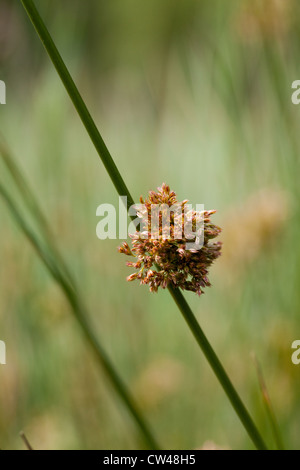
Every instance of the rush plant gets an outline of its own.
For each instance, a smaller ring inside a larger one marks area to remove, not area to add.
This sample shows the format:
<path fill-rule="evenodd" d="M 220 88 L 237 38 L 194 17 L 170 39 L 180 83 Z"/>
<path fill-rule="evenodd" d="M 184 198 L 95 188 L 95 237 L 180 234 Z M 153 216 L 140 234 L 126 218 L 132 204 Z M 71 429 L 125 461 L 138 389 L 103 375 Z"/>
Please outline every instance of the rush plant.
<path fill-rule="evenodd" d="M 134 204 L 133 199 L 105 143 L 90 114 L 87 107 L 80 94 L 62 58 L 55 45 L 53 40 L 36 7 L 32 0 L 21 0 L 24 7 L 49 55 L 72 101 L 112 181 L 119 196 L 127 196 L 128 208 Z M 175 284 L 169 283 L 167 287 L 170 293 L 192 333 L 194 337 L 209 363 L 230 401 L 235 411 L 239 417 L 244 427 L 257 449 L 266 450 L 267 447 L 261 435 L 217 356 L 205 335 L 181 291 Z"/>

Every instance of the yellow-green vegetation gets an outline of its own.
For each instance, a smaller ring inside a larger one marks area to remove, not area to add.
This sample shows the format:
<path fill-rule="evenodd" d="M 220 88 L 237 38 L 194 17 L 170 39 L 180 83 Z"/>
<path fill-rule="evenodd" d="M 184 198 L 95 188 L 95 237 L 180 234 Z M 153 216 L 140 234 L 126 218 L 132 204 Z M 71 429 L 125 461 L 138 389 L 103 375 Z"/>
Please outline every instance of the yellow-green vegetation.
<path fill-rule="evenodd" d="M 296 1 L 186 1 L 172 0 L 96 2 L 65 1 L 63 6 L 44 0 L 38 5 L 71 71 L 134 198 L 166 181 L 177 190 L 178 197 L 218 209 L 213 221 L 222 227 L 223 255 L 209 273 L 213 286 L 199 299 L 191 293 L 184 294 L 271 448 L 275 445 L 250 352 L 255 352 L 260 362 L 284 440 L 287 448 L 299 449 L 299 395 L 300 369 L 291 362 L 291 344 L 300 334 L 299 320 L 299 183 L 298 126 L 300 122 L 300 109 L 291 103 L 291 83 L 299 77 L 299 6 Z M 0 71 L 7 88 L 7 104 L 0 107 L 1 132 L 33 189 L 53 231 L 58 245 L 84 295 L 95 330 L 164 448 L 200 448 L 207 439 L 229 448 L 253 448 L 207 364 L 192 340 L 168 292 L 154 294 L 125 281 L 128 272 L 117 251 L 118 240 L 99 241 L 96 236 L 96 207 L 105 201 L 118 205 L 118 197 L 65 92 L 19 2 L 2 1 L 0 6 L 1 16 L 9 26 L 1 36 Z M 1 201 L 0 339 L 6 342 L 7 365 L 0 366 L 0 448 L 19 448 L 24 445 L 18 435 L 23 429 L 34 448 L 137 448 L 145 445 L 105 377 L 100 375 L 94 359 L 73 319 L 68 303 L 11 219 L 6 207 Z M 2 164 L 0 178 L 18 200 L 25 218 L 32 219 Z"/>

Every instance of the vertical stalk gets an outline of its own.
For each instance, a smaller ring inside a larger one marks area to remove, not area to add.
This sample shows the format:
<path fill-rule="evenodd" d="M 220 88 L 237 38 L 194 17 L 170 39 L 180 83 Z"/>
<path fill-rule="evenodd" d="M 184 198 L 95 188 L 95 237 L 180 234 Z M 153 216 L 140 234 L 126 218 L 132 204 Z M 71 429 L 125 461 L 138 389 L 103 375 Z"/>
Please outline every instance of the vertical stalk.
<path fill-rule="evenodd" d="M 235 410 L 246 430 L 258 450 L 268 450 L 261 436 L 250 415 L 239 396 L 220 361 L 209 342 L 199 324 L 187 302 L 181 292 L 169 286 L 169 291 L 181 312 L 192 333 L 206 358 Z"/>
<path fill-rule="evenodd" d="M 120 196 L 127 196 L 128 208 L 134 203 L 130 193 L 117 168 L 78 90 L 66 66 L 34 4 L 33 0 L 21 0 L 23 5 L 37 32 L 65 87 L 104 165 L 117 191 Z M 232 384 L 218 358 L 204 334 L 190 308 L 182 294 L 178 289 L 168 288 L 171 294 L 199 345 L 218 379 L 246 430 L 256 447 L 261 450 L 267 449 L 266 445 L 263 440 L 253 421 Z"/>
<path fill-rule="evenodd" d="M 156 450 L 160 448 L 147 425 L 134 400 L 130 393 L 112 364 L 96 335 L 93 328 L 88 321 L 87 311 L 81 299 L 75 291 L 64 271 L 56 263 L 42 245 L 24 219 L 20 211 L 5 188 L 0 181 L 0 194 L 10 210 L 11 213 L 16 222 L 33 247 L 51 275 L 61 288 L 65 295 L 84 334 L 96 357 L 110 380 L 116 391 L 122 399 L 127 408 L 136 422 L 146 443 L 150 449 Z"/>

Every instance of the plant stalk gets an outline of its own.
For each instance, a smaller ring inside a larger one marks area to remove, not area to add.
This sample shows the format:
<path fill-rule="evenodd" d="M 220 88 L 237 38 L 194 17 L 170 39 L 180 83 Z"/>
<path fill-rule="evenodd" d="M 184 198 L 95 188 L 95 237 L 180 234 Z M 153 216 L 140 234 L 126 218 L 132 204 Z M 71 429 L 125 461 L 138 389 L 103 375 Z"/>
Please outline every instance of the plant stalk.
<path fill-rule="evenodd" d="M 220 361 L 205 335 L 192 311 L 186 300 L 180 291 L 169 286 L 169 291 L 181 312 L 192 333 L 215 374 L 232 405 L 253 442 L 258 450 L 268 450 L 261 436 L 250 415 L 239 396 Z"/>
<path fill-rule="evenodd" d="M 110 154 L 100 134 L 61 56 L 55 45 L 47 28 L 39 14 L 33 1 L 31 0 L 21 0 L 21 1 L 61 79 L 100 157 L 120 197 L 121 196 L 127 196 L 128 207 L 134 204 L 133 199 Z M 199 345 L 223 388 L 252 441 L 259 450 L 266 450 L 267 447 L 259 432 L 215 353 L 199 325 L 184 297 L 178 289 L 168 288 L 171 294 Z"/>
<path fill-rule="evenodd" d="M 49 254 L 44 248 L 24 219 L 20 211 L 5 188 L 0 181 L 0 194 L 8 207 L 14 219 L 35 250 L 47 269 L 54 279 L 62 289 L 88 342 L 94 351 L 96 356 L 114 387 L 117 392 L 124 402 L 137 424 L 149 448 L 157 451 L 160 447 L 157 443 L 130 393 L 115 369 L 97 337 L 96 336 L 93 328 L 88 321 L 87 311 L 81 299 L 75 292 L 72 284 L 70 284 L 65 272 L 55 262 Z"/>

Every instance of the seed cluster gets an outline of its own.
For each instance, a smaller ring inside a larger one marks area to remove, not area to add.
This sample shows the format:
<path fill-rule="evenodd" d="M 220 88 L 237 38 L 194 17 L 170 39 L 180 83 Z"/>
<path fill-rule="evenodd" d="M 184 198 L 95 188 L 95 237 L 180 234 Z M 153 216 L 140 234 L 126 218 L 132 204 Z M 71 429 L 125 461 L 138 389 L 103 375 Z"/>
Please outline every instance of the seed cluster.
<path fill-rule="evenodd" d="M 175 288 L 192 291 L 201 296 L 204 288 L 211 285 L 208 278 L 208 268 L 221 254 L 221 242 L 213 241 L 222 230 L 211 222 L 209 217 L 217 211 L 205 211 L 199 212 L 192 210 L 187 211 L 185 207 L 189 200 L 178 202 L 174 191 L 171 191 L 169 185 L 163 184 L 156 192 L 150 191 L 147 199 L 140 198 L 142 208 L 138 207 L 137 214 L 143 222 L 143 230 L 130 235 L 132 239 L 132 249 L 125 241 L 119 248 L 119 252 L 136 258 L 134 262 L 128 262 L 127 266 L 134 268 L 138 271 L 128 276 L 127 281 L 139 280 L 141 284 L 148 285 L 151 292 L 157 292 L 159 287 L 166 288 L 170 285 Z M 162 209 L 159 214 L 159 224 L 155 227 L 150 226 L 154 224 L 150 213 L 157 204 L 166 209 L 176 206 L 181 209 L 179 213 L 169 212 L 168 225 Z M 187 248 L 189 242 L 197 242 L 197 226 L 198 221 L 202 221 L 202 249 Z M 187 238 L 184 227 L 189 224 L 193 234 L 193 238 Z M 177 230 L 182 224 L 182 238 L 177 238 Z"/>

